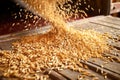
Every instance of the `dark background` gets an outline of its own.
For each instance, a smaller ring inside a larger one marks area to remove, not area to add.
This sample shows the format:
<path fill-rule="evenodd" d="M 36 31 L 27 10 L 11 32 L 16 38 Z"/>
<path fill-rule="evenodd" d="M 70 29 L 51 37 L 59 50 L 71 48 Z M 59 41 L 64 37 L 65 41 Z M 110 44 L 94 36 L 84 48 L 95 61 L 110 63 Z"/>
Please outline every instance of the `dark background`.
<path fill-rule="evenodd" d="M 39 21 L 39 17 L 35 19 L 33 19 L 35 15 L 33 17 L 29 17 L 26 19 L 25 20 L 25 16 L 29 14 L 32 15 L 34 15 L 31 12 L 27 11 L 26 12 L 24 11 L 20 12 L 21 9 L 25 10 L 24 9 L 22 6 L 18 5 L 16 5 L 16 3 L 12 0 L 0 0 L 0 35 L 4 35 L 7 34 L 21 31 L 26 30 L 35 29 L 33 28 L 40 27 L 48 24 L 46 22 L 43 18 L 40 20 Z M 87 2 L 87 4 L 84 4 L 84 2 L 80 2 L 82 3 L 82 5 L 78 5 L 76 8 L 80 9 L 85 11 L 88 15 L 87 17 L 97 16 L 98 15 L 108 15 L 110 11 L 110 0 L 86 0 Z M 67 2 L 69 3 L 65 3 L 63 7 L 66 7 L 67 9 L 67 4 L 71 4 L 72 6 L 76 5 L 76 1 L 78 0 L 73 0 L 73 3 Z M 93 6 L 94 10 L 94 11 L 90 9 L 89 10 L 85 10 L 85 7 L 89 6 L 87 5 L 90 4 L 92 8 Z M 99 14 L 98 9 L 101 9 L 101 11 Z M 84 18 L 80 16 L 79 17 L 78 19 Z M 73 16 L 71 19 L 75 20 Z M 19 11 L 20 13 L 22 16 L 19 15 Z M 75 7 L 71 8 L 74 9 L 75 9 Z M 79 13 L 77 14 L 81 14 L 83 13 Z M 16 24 L 13 26 L 11 25 Z M 18 16 L 17 17 L 17 18 L 14 17 Z M 36 23 L 33 23 L 34 22 Z"/>

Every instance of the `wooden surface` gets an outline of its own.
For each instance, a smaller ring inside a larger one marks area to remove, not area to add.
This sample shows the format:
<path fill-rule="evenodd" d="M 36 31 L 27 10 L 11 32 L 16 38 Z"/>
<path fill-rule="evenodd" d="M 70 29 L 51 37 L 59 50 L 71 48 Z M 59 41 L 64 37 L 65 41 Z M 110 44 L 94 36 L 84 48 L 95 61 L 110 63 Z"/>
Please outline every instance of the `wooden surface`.
<path fill-rule="evenodd" d="M 120 11 L 120 2 L 114 2 L 116 3 L 112 3 L 112 9 L 110 13 L 110 14 L 119 13 Z"/>
<path fill-rule="evenodd" d="M 110 39 L 110 41 L 109 45 L 113 46 L 113 49 L 111 49 L 110 53 L 104 53 L 104 55 L 102 56 L 108 57 L 112 57 L 111 62 L 108 62 L 108 63 L 101 59 L 97 58 L 98 59 L 94 58 L 90 59 L 87 61 L 86 62 L 82 61 L 80 62 L 88 66 L 88 69 L 83 68 L 83 70 L 87 71 L 91 74 L 93 74 L 100 80 L 120 80 L 120 48 L 120 18 L 109 16 L 96 16 L 98 17 L 87 18 L 89 19 L 78 20 L 67 24 L 75 27 L 73 28 L 79 29 L 83 28 L 84 29 L 94 29 L 99 32 L 104 33 L 108 33 L 112 35 L 112 39 Z M 5 49 L 10 49 L 11 47 L 11 43 L 15 40 L 20 38 L 20 36 L 24 36 L 30 34 L 43 33 L 44 31 L 49 29 L 49 26 L 48 26 L 38 29 L 25 32 L 20 32 L 15 34 L 11 34 L 4 36 L 0 36 L 0 49 L 4 50 Z M 44 74 L 48 74 L 52 80 L 77 80 L 78 76 L 82 76 L 84 74 L 76 72 L 68 69 L 65 70 L 57 71 L 55 70 L 46 70 L 46 73 Z M 85 76 L 85 78 L 83 79 L 81 77 L 81 80 L 88 80 L 92 80 L 93 76 Z M 19 80 L 17 79 L 9 78 L 5 78 L 1 76 L 0 79 L 1 80 Z M 103 73 L 107 73 L 107 79 L 106 77 Z M 38 33 L 38 30 L 41 30 L 41 32 L 39 31 Z M 48 72 L 50 71 L 50 73 Z M 97 80 L 96 78 L 95 80 Z"/>

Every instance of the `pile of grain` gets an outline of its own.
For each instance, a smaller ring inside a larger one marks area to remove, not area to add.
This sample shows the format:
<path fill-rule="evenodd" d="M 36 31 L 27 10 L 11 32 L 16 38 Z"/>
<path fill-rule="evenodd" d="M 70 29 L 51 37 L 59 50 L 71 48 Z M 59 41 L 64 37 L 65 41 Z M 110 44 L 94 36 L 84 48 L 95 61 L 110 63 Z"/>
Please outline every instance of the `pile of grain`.
<path fill-rule="evenodd" d="M 19 42 L 14 43 L 13 46 L 13 50 L 11 51 L 1 51 L 0 54 L 0 64 L 4 65 L 6 69 L 4 70 L 4 74 L 5 76 L 9 76 L 13 75 L 18 77 L 31 78 L 30 75 L 31 73 L 42 72 L 47 69 L 58 69 L 56 70 L 68 68 L 75 70 L 77 70 L 81 69 L 82 65 L 81 66 L 80 60 L 85 60 L 92 57 L 102 57 L 102 53 L 108 50 L 108 46 L 106 45 L 105 38 L 104 36 L 94 31 L 88 30 L 89 31 L 84 30 L 80 31 L 75 31 L 75 33 L 72 29 L 71 32 L 66 32 L 63 30 L 61 30 L 60 33 L 52 31 L 42 35 L 38 35 L 26 37 L 24 38 Z M 35 76 L 34 77 L 35 79 Z"/>
<path fill-rule="evenodd" d="M 30 4 L 34 10 L 37 11 L 43 15 L 52 23 L 53 27 L 50 31 L 46 33 L 41 35 L 37 35 L 25 37 L 20 40 L 20 41 L 13 43 L 13 49 L 10 51 L 0 51 L 0 64 L 3 66 L 0 66 L 5 68 L 4 72 L 3 70 L 4 75 L 9 77 L 12 76 L 16 76 L 22 78 L 32 79 L 36 79 L 41 78 L 35 73 L 39 72 L 43 73 L 46 69 L 54 69 L 59 70 L 68 68 L 77 71 L 81 71 L 82 64 L 80 62 L 81 60 L 85 60 L 92 57 L 102 57 L 102 53 L 106 52 L 109 49 L 106 41 L 106 37 L 99 33 L 92 30 L 83 30 L 79 31 L 71 28 L 66 27 L 66 25 L 63 18 L 57 15 L 59 14 L 55 13 L 54 12 L 54 2 L 55 0 L 46 0 L 47 1 L 41 0 L 23 0 Z M 39 9 L 41 5 L 44 9 L 40 10 Z M 30 74 L 35 74 L 31 76 Z M 35 7 L 38 6 L 39 8 Z M 53 1 L 53 5 L 52 2 L 52 1 Z M 47 4 L 42 4 L 45 3 Z"/>

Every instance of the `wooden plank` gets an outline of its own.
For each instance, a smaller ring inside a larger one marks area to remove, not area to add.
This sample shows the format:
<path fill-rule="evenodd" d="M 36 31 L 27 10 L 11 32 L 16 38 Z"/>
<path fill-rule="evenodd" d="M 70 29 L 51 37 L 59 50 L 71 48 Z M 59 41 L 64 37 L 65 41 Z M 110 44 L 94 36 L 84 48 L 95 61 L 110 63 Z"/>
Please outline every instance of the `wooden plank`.
<path fill-rule="evenodd" d="M 111 49 L 113 50 L 110 50 L 110 54 L 114 55 L 118 57 L 119 57 L 120 60 L 120 50 L 115 49 Z"/>
<path fill-rule="evenodd" d="M 90 70 L 86 70 L 88 71 L 92 74 L 93 74 L 97 77 L 98 77 L 99 80 L 113 80 L 109 78 L 108 79 L 107 75 L 105 76 L 106 75 L 102 75 L 98 73 L 95 71 L 88 69 Z"/>
<path fill-rule="evenodd" d="M 118 18 L 107 16 L 108 17 L 105 16 L 102 18 L 90 20 L 88 21 L 95 24 L 103 25 L 107 27 L 110 27 L 115 29 L 119 29 L 120 31 L 120 26 L 119 28 L 120 24 L 120 19 Z M 106 19 L 107 19 L 107 20 L 106 21 Z M 115 22 L 114 23 L 114 21 L 115 21 Z"/>
<path fill-rule="evenodd" d="M 63 70 L 59 71 L 59 73 L 67 78 L 67 79 L 72 80 L 77 80 L 78 76 L 80 75 L 80 73 L 67 69 L 65 70 Z"/>
<path fill-rule="evenodd" d="M 78 23 L 82 20 L 77 20 L 79 21 L 75 21 L 72 25 L 75 29 L 82 29 L 80 28 L 85 29 L 94 29 L 100 32 L 101 31 L 103 32 L 101 33 L 107 32 L 114 33 L 112 32 L 117 32 L 117 34 L 120 34 L 120 32 L 117 28 L 117 31 L 115 27 L 115 29 L 112 27 L 108 27 L 105 25 L 100 25 L 103 23 L 99 24 L 95 23 L 91 23 L 90 21 L 83 21 L 82 23 Z M 105 30 L 105 31 L 104 32 L 104 30 Z"/>
<path fill-rule="evenodd" d="M 53 70 L 46 70 L 45 74 L 48 74 L 51 79 L 54 80 L 67 80 L 67 79 L 55 71 Z"/>
<path fill-rule="evenodd" d="M 111 2 L 112 8 L 110 12 L 110 14 L 115 14 L 120 12 L 120 1 L 119 0 L 115 0 L 117 1 L 112 3 Z"/>
<path fill-rule="evenodd" d="M 13 39 L 12 41 L 2 42 L 0 44 L 0 49 L 3 50 L 11 50 L 12 48 L 12 44 L 14 41 Z"/>
<path fill-rule="evenodd" d="M 100 21 L 89 21 L 92 23 L 101 25 L 115 29 L 120 30 L 120 29 L 119 25 L 116 25 L 104 22 Z"/>
<path fill-rule="evenodd" d="M 42 34 L 49 30 L 50 28 L 50 26 L 46 26 L 44 27 L 32 30 L 27 31 L 23 31 L 19 32 L 6 35 L 0 36 L 0 50 L 8 50 L 12 49 L 12 43 L 15 42 L 15 41 L 20 39 L 21 37 L 26 36 L 38 34 Z"/>
<path fill-rule="evenodd" d="M 92 63 L 101 67 L 112 72 L 120 75 L 120 68 L 117 66 L 120 66 L 120 64 L 115 62 L 109 62 L 105 63 L 107 62 L 98 58 L 96 59 L 97 58 L 92 58 L 87 61 L 91 63 Z"/>
<path fill-rule="evenodd" d="M 88 66 L 89 68 L 90 69 L 97 72 L 98 74 L 99 72 L 102 76 L 103 73 L 107 73 L 108 78 L 112 79 L 113 80 L 120 80 L 120 75 L 112 72 L 103 68 L 100 66 L 96 65 L 96 64 L 85 61 L 82 61 L 80 62 Z"/>
<path fill-rule="evenodd" d="M 117 18 L 112 19 L 114 18 L 111 16 L 107 16 L 101 19 L 98 19 L 98 20 L 106 22 L 117 25 L 120 25 L 120 20 L 118 19 L 117 21 Z"/>
<path fill-rule="evenodd" d="M 79 76 L 83 77 L 81 76 L 83 76 L 82 71 L 81 73 L 73 71 L 69 69 L 64 69 L 66 70 L 59 71 L 60 74 L 68 78 L 68 80 L 79 80 L 78 77 Z M 104 80 L 102 79 L 107 80 L 112 80 L 108 78 L 105 79 L 104 76 L 101 75 L 91 70 L 85 69 L 83 68 L 82 70 L 86 72 L 88 72 L 88 76 L 86 75 L 85 74 L 83 80 L 94 80 L 94 78 L 97 78 L 99 80 Z"/>
<path fill-rule="evenodd" d="M 32 29 L 34 30 L 22 31 L 18 32 L 9 34 L 8 35 L 4 35 L 0 36 L 0 42 L 3 42 L 13 40 L 19 39 L 23 36 L 27 36 L 31 35 L 42 34 L 48 31 L 49 31 L 50 27 L 51 26 L 43 26 L 42 28 Z"/>
<path fill-rule="evenodd" d="M 106 17 L 106 18 L 99 20 L 99 21 L 108 23 L 120 26 L 120 21 L 110 19 Z"/>
<path fill-rule="evenodd" d="M 119 50 L 120 50 L 120 40 L 119 42 L 115 42 L 112 44 L 111 45 L 115 48 Z"/>
<path fill-rule="evenodd" d="M 120 21 L 120 18 L 111 16 L 105 16 L 108 18 L 113 20 Z"/>
<path fill-rule="evenodd" d="M 107 53 L 103 55 L 105 57 L 110 58 L 110 59 L 113 63 L 114 60 L 117 64 L 120 63 L 120 56 L 117 56 L 110 53 L 110 54 Z M 116 66 L 117 66 L 117 65 L 116 64 Z"/>
<path fill-rule="evenodd" d="M 119 34 L 120 36 L 120 31 L 116 29 L 113 29 L 109 27 L 107 27 L 103 25 L 96 24 L 88 22 L 83 24 L 77 25 L 74 24 L 75 27 L 74 28 L 79 30 L 82 29 L 92 29 L 101 33 L 107 33 L 111 35 L 113 37 L 111 38 L 117 39 L 118 37 Z"/>

